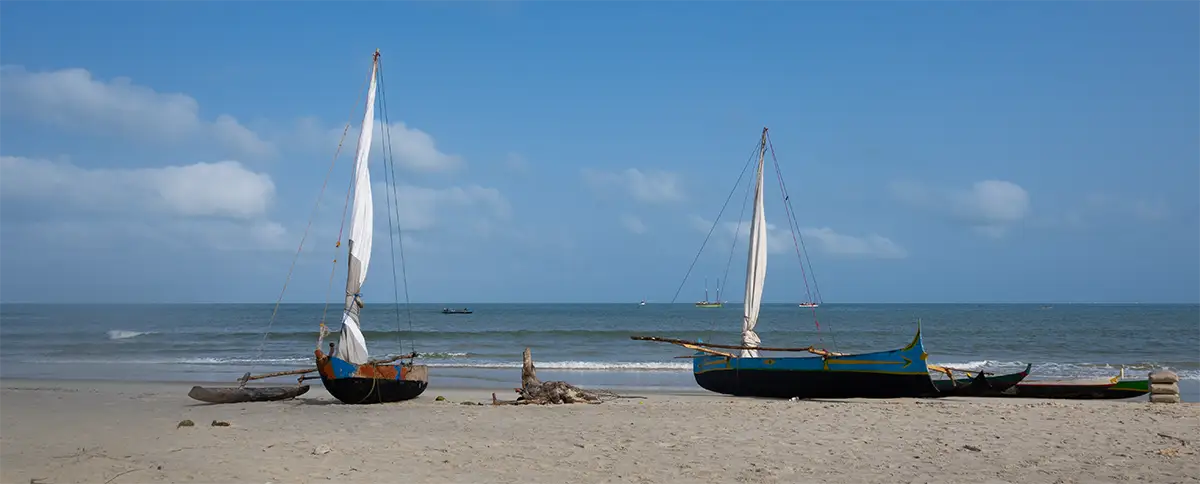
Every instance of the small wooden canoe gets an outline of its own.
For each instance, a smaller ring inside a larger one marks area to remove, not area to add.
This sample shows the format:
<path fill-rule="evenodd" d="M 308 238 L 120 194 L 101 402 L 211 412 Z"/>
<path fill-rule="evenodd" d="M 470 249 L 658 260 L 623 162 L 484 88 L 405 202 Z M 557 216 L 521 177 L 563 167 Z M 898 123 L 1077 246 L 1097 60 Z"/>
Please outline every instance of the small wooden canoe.
<path fill-rule="evenodd" d="M 1123 399 L 1144 396 L 1150 392 L 1148 379 L 1134 380 L 1120 380 L 1115 378 L 1103 380 L 1049 381 L 1036 380 L 1022 382 L 999 394 L 989 396 L 1021 398 L 1061 399 Z"/>
<path fill-rule="evenodd" d="M 1026 368 L 1022 371 L 1017 373 L 987 377 L 981 372 L 975 377 L 965 382 L 946 379 L 937 379 L 933 380 L 934 385 L 938 392 L 938 396 L 971 396 L 978 397 L 995 395 L 1007 391 L 1014 386 L 1019 384 L 1030 372 L 1032 365 L 1028 363 Z"/>
<path fill-rule="evenodd" d="M 282 387 L 225 387 L 207 388 L 199 386 L 194 386 L 187 395 L 191 398 L 208 403 L 235 403 L 265 401 L 274 401 L 292 399 L 309 391 L 310 385 L 297 385 Z"/>

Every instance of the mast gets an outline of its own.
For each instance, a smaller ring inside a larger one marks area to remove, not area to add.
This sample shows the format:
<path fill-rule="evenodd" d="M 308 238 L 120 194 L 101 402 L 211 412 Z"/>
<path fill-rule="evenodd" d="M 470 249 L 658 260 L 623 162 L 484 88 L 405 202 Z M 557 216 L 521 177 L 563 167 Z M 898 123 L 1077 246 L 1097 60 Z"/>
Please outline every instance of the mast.
<path fill-rule="evenodd" d="M 379 60 L 379 49 L 374 52 L 366 105 L 355 155 L 353 186 L 354 197 L 349 234 L 349 250 L 345 305 L 340 337 L 335 356 L 353 364 L 364 364 L 368 362 L 368 353 L 365 340 L 360 328 L 359 314 L 362 307 L 361 289 L 366 277 L 371 255 L 373 232 L 373 202 L 368 158 L 372 144 L 373 128 Z"/>
<path fill-rule="evenodd" d="M 757 323 L 759 315 L 767 261 L 766 230 L 763 195 L 764 185 L 764 162 L 766 147 L 766 139 L 768 128 L 764 127 L 760 144 L 760 154 L 757 170 L 753 211 L 750 230 L 750 241 L 747 255 L 748 259 L 744 303 L 742 345 L 751 348 L 741 350 L 741 357 L 759 357 L 757 348 L 761 341 L 754 329 Z"/>

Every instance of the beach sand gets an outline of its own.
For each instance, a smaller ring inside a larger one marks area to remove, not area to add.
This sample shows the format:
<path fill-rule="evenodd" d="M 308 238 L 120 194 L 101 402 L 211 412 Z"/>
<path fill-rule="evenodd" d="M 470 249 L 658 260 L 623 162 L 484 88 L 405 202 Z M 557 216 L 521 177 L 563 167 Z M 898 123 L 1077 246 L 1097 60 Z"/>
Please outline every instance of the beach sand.
<path fill-rule="evenodd" d="M 1087 402 L 965 399 L 865 401 L 787 401 L 732 398 L 697 391 L 693 394 L 653 394 L 594 405 L 524 406 L 465 406 L 462 401 L 489 401 L 492 390 L 504 399 L 514 398 L 511 388 L 470 390 L 430 388 L 419 400 L 393 404 L 354 406 L 337 404 L 316 382 L 300 400 L 208 406 L 185 396 L 191 384 L 83 382 L 42 382 L 6 380 L 0 393 L 0 483 L 302 483 L 331 482 L 481 483 L 716 482 L 986 483 L 1200 482 L 1200 405 L 1091 401 Z M 213 420 L 229 421 L 229 427 L 209 426 Z M 184 418 L 196 426 L 176 428 Z"/>

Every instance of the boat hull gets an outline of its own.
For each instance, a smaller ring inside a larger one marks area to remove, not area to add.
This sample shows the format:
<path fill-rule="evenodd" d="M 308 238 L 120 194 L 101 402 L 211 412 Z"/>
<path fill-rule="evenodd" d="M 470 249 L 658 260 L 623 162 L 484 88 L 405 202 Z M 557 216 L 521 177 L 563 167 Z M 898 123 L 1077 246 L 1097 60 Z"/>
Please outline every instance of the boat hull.
<path fill-rule="evenodd" d="M 922 397 L 938 393 L 929 374 L 919 329 L 912 343 L 901 349 L 888 351 L 826 357 L 788 357 L 778 358 L 762 357 L 748 358 L 698 354 L 693 359 L 695 380 L 701 387 L 713 392 L 736 396 L 776 398 L 889 398 Z"/>
<path fill-rule="evenodd" d="M 1008 390 L 1019 383 L 1029 375 L 1032 365 L 1028 364 L 1024 370 L 1017 373 L 988 377 L 982 373 L 964 383 L 945 379 L 932 380 L 939 396 L 959 396 L 982 397 L 1000 393 Z"/>
<path fill-rule="evenodd" d="M 209 387 L 195 386 L 189 391 L 188 396 L 199 401 L 222 404 L 227 403 L 235 403 L 289 400 L 305 393 L 311 388 L 308 384 L 282 387 Z"/>
<path fill-rule="evenodd" d="M 426 365 L 402 364 L 370 364 L 356 365 L 317 350 L 317 368 L 322 382 L 327 391 L 338 400 L 347 404 L 389 403 L 410 400 L 420 396 L 428 386 L 428 371 Z"/>
<path fill-rule="evenodd" d="M 1078 400 L 1089 399 L 1123 399 L 1144 396 L 1150 393 L 1149 380 L 1143 379 L 1091 384 L 1087 383 L 1057 382 L 1026 382 L 1018 384 L 1006 391 L 985 395 L 987 396 L 1017 398 L 1064 399 Z"/>

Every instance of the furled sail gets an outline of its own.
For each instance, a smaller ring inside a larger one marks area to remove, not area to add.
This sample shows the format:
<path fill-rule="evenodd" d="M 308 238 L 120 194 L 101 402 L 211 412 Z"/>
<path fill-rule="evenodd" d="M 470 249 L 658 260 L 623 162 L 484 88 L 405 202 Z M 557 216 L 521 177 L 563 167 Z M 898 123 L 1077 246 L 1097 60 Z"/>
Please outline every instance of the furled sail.
<path fill-rule="evenodd" d="M 367 103 L 355 155 L 354 196 L 350 225 L 348 266 L 345 307 L 339 342 L 335 350 L 335 356 L 353 364 L 363 364 L 368 362 L 368 352 L 359 322 L 361 289 L 366 277 L 371 255 L 373 232 L 373 201 L 369 168 L 369 158 L 372 142 L 376 86 L 376 74 L 378 65 L 377 58 L 372 68 L 367 98 Z"/>
<path fill-rule="evenodd" d="M 742 346 L 757 348 L 760 343 L 760 338 L 754 330 L 758 320 L 764 284 L 767 259 L 767 244 L 763 194 L 764 186 L 764 166 L 766 130 L 764 128 L 763 137 L 764 143 L 761 149 L 757 172 L 753 213 L 751 222 L 744 304 L 742 339 Z M 742 349 L 741 357 L 758 357 L 758 349 Z"/>

